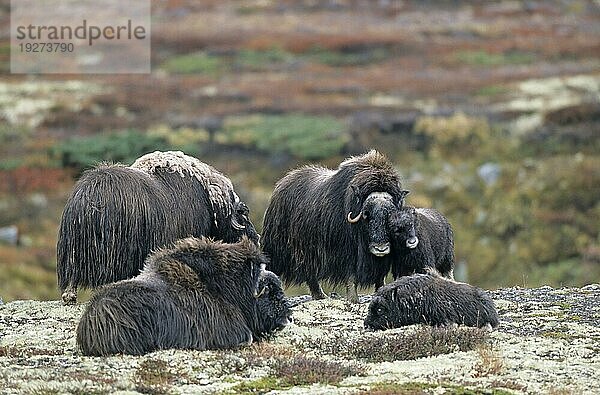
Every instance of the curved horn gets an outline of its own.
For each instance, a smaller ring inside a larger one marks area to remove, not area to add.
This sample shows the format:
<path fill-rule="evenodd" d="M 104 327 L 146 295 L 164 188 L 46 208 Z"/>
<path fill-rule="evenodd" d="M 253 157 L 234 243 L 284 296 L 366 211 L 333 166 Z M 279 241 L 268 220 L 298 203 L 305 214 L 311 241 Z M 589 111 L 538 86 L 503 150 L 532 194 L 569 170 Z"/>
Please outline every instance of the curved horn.
<path fill-rule="evenodd" d="M 231 224 L 234 229 L 238 230 L 242 230 L 246 228 L 244 225 L 239 224 L 236 219 L 234 214 L 231 219 Z"/>
<path fill-rule="evenodd" d="M 351 223 L 355 223 L 359 221 L 361 219 L 362 215 L 362 211 L 354 218 L 351 217 L 352 212 L 350 211 L 347 216 L 347 221 Z"/>
<path fill-rule="evenodd" d="M 254 297 L 257 299 L 261 297 L 265 292 L 267 288 L 265 285 L 260 291 L 260 292 L 255 293 Z"/>

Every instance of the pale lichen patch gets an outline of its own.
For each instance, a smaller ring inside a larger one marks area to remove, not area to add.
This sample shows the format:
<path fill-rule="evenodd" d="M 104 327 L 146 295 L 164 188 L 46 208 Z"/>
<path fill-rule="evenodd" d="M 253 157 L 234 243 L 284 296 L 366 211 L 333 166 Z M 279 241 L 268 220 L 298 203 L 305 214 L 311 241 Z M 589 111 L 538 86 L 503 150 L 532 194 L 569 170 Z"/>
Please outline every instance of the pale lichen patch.
<path fill-rule="evenodd" d="M 145 390 L 162 390 L 172 393 L 235 393 L 245 389 L 266 393 L 357 393 L 377 389 L 418 389 L 428 393 L 450 393 L 463 391 L 532 394 L 557 392 L 591 394 L 600 392 L 600 327 L 597 314 L 600 296 L 600 286 L 589 286 L 584 289 L 554 289 L 547 287 L 535 289 L 510 288 L 491 292 L 499 309 L 501 322 L 499 327 L 485 335 L 460 327 L 433 329 L 419 325 L 377 332 L 365 331 L 363 321 L 368 304 L 350 304 L 344 300 L 332 299 L 302 303 L 294 307 L 294 322 L 264 342 L 240 350 L 214 351 L 164 350 L 139 357 L 119 356 L 96 358 L 81 356 L 75 344 L 75 328 L 85 305 L 64 306 L 59 302 L 18 301 L 0 306 L 0 393 L 78 393 L 134 393 Z M 277 376 L 278 365 L 301 370 L 314 364 L 328 369 L 336 376 L 338 368 L 345 372 L 337 384 L 316 383 L 290 386 Z M 426 343 L 411 340 L 420 339 L 445 339 L 446 344 L 438 347 L 443 353 L 415 359 L 402 359 L 407 355 L 390 353 L 390 344 L 402 352 L 409 342 L 414 349 Z M 466 344 L 469 351 L 460 351 L 459 341 L 470 340 L 471 335 L 493 351 L 488 356 L 479 349 L 476 342 Z M 140 379 L 140 370 L 144 367 L 163 367 L 170 374 L 153 376 L 152 369 Z M 361 353 L 371 352 L 371 362 Z M 346 370 L 347 366 L 360 366 L 355 370 Z M 580 320 L 570 319 L 575 314 Z"/>

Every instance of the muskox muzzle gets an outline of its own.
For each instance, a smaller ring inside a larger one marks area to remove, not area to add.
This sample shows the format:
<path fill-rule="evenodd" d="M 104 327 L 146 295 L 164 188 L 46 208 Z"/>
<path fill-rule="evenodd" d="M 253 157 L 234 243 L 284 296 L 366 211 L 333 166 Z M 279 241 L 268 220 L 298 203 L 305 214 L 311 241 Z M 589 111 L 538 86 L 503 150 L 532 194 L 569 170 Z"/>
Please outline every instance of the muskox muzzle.
<path fill-rule="evenodd" d="M 419 242 L 419 241 L 418 237 L 414 236 L 412 236 L 406 240 L 406 247 L 412 249 L 416 248 Z"/>
<path fill-rule="evenodd" d="M 390 253 L 391 249 L 389 241 L 384 243 L 372 243 L 369 245 L 369 249 L 372 254 L 377 256 L 379 257 L 384 256 Z"/>

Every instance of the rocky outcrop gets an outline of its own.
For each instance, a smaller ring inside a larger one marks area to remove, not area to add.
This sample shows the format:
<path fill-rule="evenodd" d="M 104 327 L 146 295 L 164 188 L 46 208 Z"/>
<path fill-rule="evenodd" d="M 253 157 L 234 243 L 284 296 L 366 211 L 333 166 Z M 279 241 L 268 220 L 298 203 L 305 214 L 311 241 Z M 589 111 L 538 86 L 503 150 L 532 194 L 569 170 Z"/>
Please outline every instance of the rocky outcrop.
<path fill-rule="evenodd" d="M 75 342 L 75 329 L 85 305 L 65 306 L 58 302 L 18 301 L 0 305 L 0 393 L 99 393 L 121 391 L 132 393 L 307 393 L 454 393 L 465 390 L 475 393 L 563 393 L 600 393 L 600 284 L 585 287 L 555 289 L 548 287 L 534 289 L 512 288 L 491 292 L 501 318 L 500 327 L 492 331 L 461 327 L 437 328 L 413 326 L 380 332 L 369 332 L 362 327 L 369 297 L 361 297 L 361 305 L 335 299 L 305 302 L 306 298 L 295 298 L 294 323 L 264 342 L 234 351 L 204 351 L 164 350 L 141 356 L 85 357 L 78 351 Z"/>

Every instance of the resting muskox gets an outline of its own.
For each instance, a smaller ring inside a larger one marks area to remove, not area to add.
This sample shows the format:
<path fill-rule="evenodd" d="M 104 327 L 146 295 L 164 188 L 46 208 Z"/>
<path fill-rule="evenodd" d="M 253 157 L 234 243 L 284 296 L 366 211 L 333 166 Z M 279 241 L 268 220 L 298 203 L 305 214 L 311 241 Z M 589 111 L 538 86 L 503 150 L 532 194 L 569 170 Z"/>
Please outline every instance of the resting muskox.
<path fill-rule="evenodd" d="M 290 318 L 290 310 L 284 298 L 280 282 L 272 273 L 264 271 L 266 259 L 257 246 L 245 237 L 237 243 L 227 244 L 202 237 L 178 240 L 172 248 L 160 250 L 148 257 L 142 273 L 133 279 L 125 280 L 99 288 L 90 301 L 77 328 L 77 342 L 84 355 L 100 356 L 120 353 L 138 355 L 156 350 L 173 348 L 202 350 L 231 348 L 250 343 L 287 324 Z"/>
<path fill-rule="evenodd" d="M 365 320 L 365 327 L 377 330 L 387 329 L 420 323 L 436 326 L 454 324 L 461 324 L 474 327 L 483 327 L 489 325 L 495 328 L 498 324 L 498 316 L 493 302 L 487 293 L 481 289 L 440 276 L 434 270 L 430 270 L 428 274 L 415 274 L 403 277 L 379 289 L 375 294 L 369 305 L 368 314 Z"/>
<path fill-rule="evenodd" d="M 308 283 L 313 299 L 321 299 L 326 297 L 318 281 L 325 280 L 334 285 L 348 284 L 350 280 L 354 281 L 353 293 L 348 292 L 351 299 L 356 300 L 356 286 L 382 285 L 391 264 L 389 256 L 390 244 L 386 223 L 390 212 L 402 206 L 407 191 L 402 190 L 399 175 L 384 156 L 374 150 L 364 155 L 350 158 L 341 163 L 337 171 L 315 166 L 307 166 L 291 171 L 277 183 L 264 217 L 263 246 L 270 259 L 269 269 L 281 276 L 284 282 L 293 284 Z"/>
<path fill-rule="evenodd" d="M 405 205 L 402 209 L 391 212 L 388 223 L 393 252 L 392 274 L 395 279 L 401 276 L 410 275 L 414 273 L 425 273 L 428 268 L 433 268 L 446 277 L 453 279 L 454 252 L 453 232 L 451 226 L 445 217 L 435 209 L 417 208 Z"/>
<path fill-rule="evenodd" d="M 132 277 L 140 273 L 145 258 L 151 251 L 184 237 L 193 236 L 209 236 L 228 242 L 238 241 L 244 234 L 258 244 L 258 236 L 252 223 L 248 218 L 248 208 L 238 197 L 230 180 L 212 167 L 180 152 L 157 152 L 141 156 L 129 167 L 116 164 L 102 164 L 93 169 L 86 171 L 77 183 L 65 206 L 59 231 L 57 249 L 57 269 L 58 281 L 65 303 L 75 303 L 78 287 L 92 287 Z"/>

